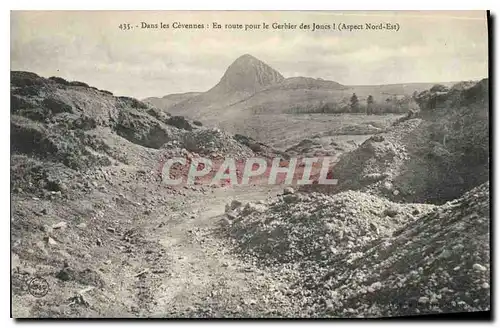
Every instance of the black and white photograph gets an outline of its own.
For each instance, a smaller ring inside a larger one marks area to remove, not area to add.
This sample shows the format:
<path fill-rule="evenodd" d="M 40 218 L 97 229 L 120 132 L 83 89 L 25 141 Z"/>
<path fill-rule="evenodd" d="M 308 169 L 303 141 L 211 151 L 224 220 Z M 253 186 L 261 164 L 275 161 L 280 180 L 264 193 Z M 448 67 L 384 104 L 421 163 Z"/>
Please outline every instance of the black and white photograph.
<path fill-rule="evenodd" d="M 490 181 L 490 14 L 487 10 L 448 11 L 86 11 L 14 10 L 10 12 L 10 286 L 11 318 L 27 318 L 284 319 L 491 318 L 492 292 Z"/>

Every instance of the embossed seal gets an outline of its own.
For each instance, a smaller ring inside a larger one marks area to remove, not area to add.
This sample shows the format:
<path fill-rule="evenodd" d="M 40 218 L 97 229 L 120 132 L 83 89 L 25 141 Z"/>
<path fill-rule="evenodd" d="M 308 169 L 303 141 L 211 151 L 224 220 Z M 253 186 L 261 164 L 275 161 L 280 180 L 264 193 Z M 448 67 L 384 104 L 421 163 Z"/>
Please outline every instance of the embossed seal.
<path fill-rule="evenodd" d="M 48 293 L 49 289 L 49 285 L 47 281 L 43 278 L 39 277 L 35 277 L 28 281 L 28 289 L 29 293 L 35 297 L 39 298 L 44 296 Z"/>

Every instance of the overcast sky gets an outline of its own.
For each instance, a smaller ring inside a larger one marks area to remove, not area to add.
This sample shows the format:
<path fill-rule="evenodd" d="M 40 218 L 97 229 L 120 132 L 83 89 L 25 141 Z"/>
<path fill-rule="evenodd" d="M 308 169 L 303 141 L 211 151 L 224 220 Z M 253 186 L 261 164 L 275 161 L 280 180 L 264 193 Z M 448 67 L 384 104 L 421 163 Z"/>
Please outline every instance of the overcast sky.
<path fill-rule="evenodd" d="M 11 17 L 11 69 L 32 71 L 46 77 L 60 76 L 70 80 L 83 81 L 93 86 L 111 91 L 118 95 L 126 95 L 140 98 L 192 91 L 206 91 L 218 82 L 227 67 L 240 55 L 248 53 L 262 60 L 285 76 L 306 76 L 333 80 L 347 85 L 453 81 L 487 78 L 488 37 L 485 12 L 292 12 L 145 12 L 12 12 Z M 209 29 L 197 30 L 163 29 L 152 30 L 136 29 L 123 31 L 118 28 L 120 23 L 142 24 L 140 22 L 157 23 L 238 23 L 305 23 L 332 24 L 399 23 L 401 29 L 397 32 L 352 31 L 354 32 L 287 30 L 234 31 Z"/>

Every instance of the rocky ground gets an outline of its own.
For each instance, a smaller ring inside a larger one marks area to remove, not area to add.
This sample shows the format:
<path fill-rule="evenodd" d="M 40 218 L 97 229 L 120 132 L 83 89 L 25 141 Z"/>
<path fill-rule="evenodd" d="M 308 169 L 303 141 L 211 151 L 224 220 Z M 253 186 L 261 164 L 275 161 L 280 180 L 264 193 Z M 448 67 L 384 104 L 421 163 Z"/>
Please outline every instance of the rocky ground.
<path fill-rule="evenodd" d="M 58 78 L 46 79 L 28 72 L 11 72 L 11 181 L 12 195 L 11 236 L 12 316 L 18 317 L 373 317 L 490 310 L 489 185 L 483 181 L 464 180 L 460 195 L 440 202 L 421 202 L 408 196 L 396 181 L 400 172 L 409 172 L 407 160 L 416 154 L 406 146 L 421 128 L 425 117 L 407 120 L 372 137 L 359 147 L 337 144 L 336 154 L 348 151 L 338 164 L 350 179 L 350 187 L 344 179 L 337 190 L 296 190 L 278 185 L 210 186 L 199 184 L 173 187 L 162 183 L 161 168 L 165 159 L 176 156 L 190 158 L 201 156 L 219 159 L 229 156 L 241 159 L 256 156 L 268 158 L 309 154 L 319 142 L 339 136 L 326 132 L 285 153 L 254 139 L 204 127 L 202 123 L 171 115 L 132 98 L 118 97 L 80 82 L 71 82 Z M 456 150 L 457 138 L 453 136 L 444 148 Z M 369 184 L 355 180 L 373 177 Z M 349 172 L 345 163 L 357 163 Z M 366 132 L 370 134 L 380 127 L 372 126 Z M 376 180 L 377 173 L 385 178 Z"/>
<path fill-rule="evenodd" d="M 230 220 L 223 232 L 231 236 L 236 252 L 247 261 L 256 261 L 260 267 L 286 271 L 292 278 L 291 297 L 296 299 L 300 310 L 296 315 L 316 317 L 383 317 L 458 312 L 487 311 L 490 307 L 489 187 L 487 183 L 470 191 L 460 198 L 440 206 L 420 204 L 398 204 L 375 196 L 349 191 L 330 196 L 321 194 L 286 194 L 267 202 L 241 204 L 233 203 L 235 209 L 228 208 Z"/>

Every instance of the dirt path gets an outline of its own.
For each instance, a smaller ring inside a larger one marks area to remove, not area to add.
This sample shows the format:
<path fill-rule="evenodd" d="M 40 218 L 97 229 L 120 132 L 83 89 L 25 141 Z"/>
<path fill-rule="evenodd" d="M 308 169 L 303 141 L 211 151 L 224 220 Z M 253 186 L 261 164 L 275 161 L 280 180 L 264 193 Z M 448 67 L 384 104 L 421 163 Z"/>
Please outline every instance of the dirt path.
<path fill-rule="evenodd" d="M 246 186 L 246 187 L 216 189 L 210 196 L 191 200 L 193 205 L 187 205 L 192 211 L 186 216 L 179 216 L 171 222 L 165 225 L 164 229 L 158 230 L 160 243 L 165 246 L 172 259 L 170 271 L 163 281 L 158 293 L 152 315 L 156 317 L 173 316 L 232 316 L 263 315 L 270 313 L 268 295 L 276 286 L 275 279 L 257 269 L 250 263 L 244 263 L 231 254 L 225 242 L 215 236 L 215 231 L 224 218 L 225 204 L 235 199 L 245 202 L 263 200 L 281 191 L 282 187 L 261 186 L 257 187 Z"/>

